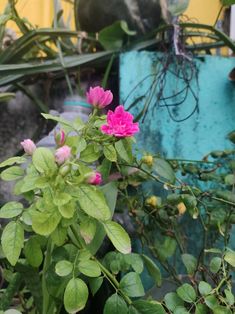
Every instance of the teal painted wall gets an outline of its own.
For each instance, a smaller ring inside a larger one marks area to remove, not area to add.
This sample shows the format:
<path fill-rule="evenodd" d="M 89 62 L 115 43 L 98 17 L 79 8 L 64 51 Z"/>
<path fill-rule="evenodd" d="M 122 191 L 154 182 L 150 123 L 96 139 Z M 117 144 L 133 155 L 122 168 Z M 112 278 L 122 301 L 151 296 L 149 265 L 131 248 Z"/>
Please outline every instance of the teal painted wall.
<path fill-rule="evenodd" d="M 225 140 L 227 133 L 235 128 L 235 84 L 231 82 L 227 79 L 228 74 L 235 65 L 235 58 L 229 58 L 213 56 L 207 56 L 200 58 L 195 58 L 194 61 L 198 71 L 198 87 L 196 79 L 193 79 L 191 84 L 194 93 L 198 96 L 199 100 L 198 108 L 190 118 L 182 122 L 175 122 L 171 119 L 168 111 L 166 107 L 160 107 L 155 95 L 151 101 L 150 108 L 145 119 L 144 124 L 140 123 L 141 131 L 138 136 L 139 142 L 139 147 L 147 151 L 154 152 L 163 152 L 168 158 L 175 157 L 179 157 L 187 159 L 200 159 L 210 151 L 220 149 L 231 148 L 231 144 Z M 132 89 L 148 75 L 158 73 L 162 66 L 158 61 L 160 55 L 153 52 L 129 52 L 121 55 L 120 60 L 120 102 L 124 104 L 126 109 L 135 100 L 142 95 L 145 95 L 153 81 L 153 76 L 146 79 L 130 96 L 126 102 L 125 100 Z M 195 106 L 195 101 L 190 91 L 185 102 L 177 107 L 168 107 L 171 115 L 178 119 L 184 118 L 194 110 Z M 178 79 L 169 72 L 166 76 L 164 91 L 164 96 L 167 97 L 180 91 L 183 86 L 182 81 Z M 136 117 L 144 105 L 145 98 L 130 110 Z M 172 101 L 180 101 L 184 95 L 182 94 Z M 173 64 L 170 68 L 173 71 L 177 70 Z"/>
<path fill-rule="evenodd" d="M 144 123 L 140 123 L 140 132 L 137 136 L 137 145 L 140 150 L 154 153 L 160 152 L 169 158 L 195 159 L 200 160 L 210 151 L 217 150 L 229 149 L 233 147 L 231 143 L 226 139 L 226 135 L 231 131 L 235 129 L 235 84 L 231 82 L 227 79 L 228 74 L 235 65 L 235 59 L 215 56 L 207 56 L 200 58 L 195 58 L 193 61 L 198 71 L 198 76 L 193 78 L 191 82 L 191 88 L 185 100 L 181 105 L 174 107 L 160 107 L 161 103 L 156 99 L 156 92 L 152 94 L 152 99 Z M 120 103 L 124 105 L 126 109 L 139 98 L 141 99 L 130 110 L 136 118 L 149 97 L 142 97 L 148 94 L 156 73 L 157 74 L 163 69 L 164 64 L 158 61 L 163 55 L 152 52 L 129 52 L 121 55 L 120 60 Z M 166 98 L 173 94 L 177 94 L 184 86 L 183 80 L 178 79 L 172 73 L 180 69 L 177 65 L 174 61 L 169 69 L 171 70 L 166 74 L 164 82 L 163 95 Z M 187 226 L 190 252 L 196 255 L 200 248 L 201 231 L 195 227 L 194 221 L 189 220 Z M 179 102 L 186 96 L 182 94 L 171 100 L 167 99 L 168 104 Z M 146 288 L 151 286 L 151 279 L 145 275 L 144 280 Z M 230 245 L 235 249 L 235 229 L 234 227 Z M 172 120 L 171 115 L 177 120 L 183 119 L 192 113 L 195 112 L 189 118 L 181 122 L 176 122 Z M 195 111 L 195 106 L 196 102 L 192 93 L 199 98 L 198 106 Z M 188 62 L 189 70 L 185 68 L 186 74 L 190 75 L 190 65 Z M 146 188 L 150 192 L 151 187 L 147 184 Z M 182 71 L 177 74 L 182 75 Z"/>

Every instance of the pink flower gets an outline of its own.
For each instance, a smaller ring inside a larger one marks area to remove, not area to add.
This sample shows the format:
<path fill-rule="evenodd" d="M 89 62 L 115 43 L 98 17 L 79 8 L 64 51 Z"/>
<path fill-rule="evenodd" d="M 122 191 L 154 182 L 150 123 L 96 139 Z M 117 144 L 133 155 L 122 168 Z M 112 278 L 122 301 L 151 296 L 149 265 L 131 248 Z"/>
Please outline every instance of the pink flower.
<path fill-rule="evenodd" d="M 94 185 L 100 185 L 102 182 L 102 177 L 100 172 L 96 171 L 91 174 L 90 175 L 87 180 L 87 183 Z"/>
<path fill-rule="evenodd" d="M 24 150 L 26 154 L 31 155 L 32 155 L 35 150 L 36 150 L 36 146 L 34 142 L 30 139 L 26 139 L 20 143 Z"/>
<path fill-rule="evenodd" d="M 106 134 L 111 135 L 113 135 L 118 138 L 129 137 L 133 136 L 135 133 L 139 132 L 139 128 L 138 123 L 133 123 L 133 115 L 123 109 L 125 108 L 121 105 L 116 108 L 114 112 L 109 110 L 107 116 L 107 125 L 102 125 L 101 127 L 101 131 Z"/>
<path fill-rule="evenodd" d="M 64 163 L 64 162 L 70 158 L 71 154 L 71 148 L 69 146 L 65 145 L 61 147 L 56 150 L 55 155 L 55 159 L 58 165 L 60 165 Z"/>
<path fill-rule="evenodd" d="M 93 88 L 91 87 L 90 86 L 89 92 L 86 93 L 86 98 L 88 103 L 100 109 L 104 108 L 105 107 L 111 103 L 113 99 L 113 95 L 111 91 L 110 90 L 106 90 L 106 91 L 101 87 L 98 86 Z"/>
<path fill-rule="evenodd" d="M 65 132 L 61 129 L 62 130 L 58 130 L 60 131 L 58 132 L 55 131 L 54 133 L 54 137 L 55 141 L 58 146 L 63 146 L 65 142 Z"/>

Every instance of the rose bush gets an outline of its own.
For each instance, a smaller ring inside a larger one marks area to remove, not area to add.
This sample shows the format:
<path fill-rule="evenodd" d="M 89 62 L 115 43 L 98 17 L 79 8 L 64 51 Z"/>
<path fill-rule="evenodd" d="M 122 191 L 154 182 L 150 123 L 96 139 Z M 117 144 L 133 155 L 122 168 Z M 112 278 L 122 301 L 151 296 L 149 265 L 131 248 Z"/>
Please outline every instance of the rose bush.
<path fill-rule="evenodd" d="M 5 311 L 13 307 L 23 313 L 38 313 L 42 314 L 61 313 L 75 313 L 85 309 L 89 314 L 96 310 L 88 300 L 99 291 L 106 291 L 104 304 L 100 298 L 101 313 L 124 314 L 207 313 L 208 309 L 214 313 L 231 313 L 234 309 L 234 297 L 232 291 L 231 270 L 235 265 L 235 253 L 229 246 L 228 240 L 234 219 L 235 200 L 233 190 L 235 185 L 233 151 L 221 152 L 214 152 L 210 155 L 220 159 L 218 164 L 207 160 L 191 164 L 145 154 L 142 158 L 137 158 L 133 153 L 133 135 L 139 131 L 138 123 L 133 121 L 133 116 L 121 106 L 103 116 L 101 109 L 112 101 L 112 94 L 98 87 L 89 90 L 87 101 L 95 108 L 86 123 L 77 118 L 72 122 L 45 113 L 43 117 L 60 123 L 61 129 L 55 136 L 55 146 L 53 150 L 42 147 L 38 147 L 29 139 L 22 142 L 25 155 L 8 159 L 0 164 L 2 180 L 15 182 L 13 193 L 19 198 L 4 205 L 0 210 L 0 218 L 7 220 L 1 236 L 3 274 L 6 285 L 1 293 L 0 309 Z M 176 292 L 171 291 L 157 301 L 146 299 L 145 292 L 140 275 L 145 267 L 157 287 L 162 285 L 162 269 L 178 286 Z M 182 225 L 182 217 L 188 216 L 192 223 L 201 225 L 203 244 L 199 252 L 189 252 L 187 246 L 186 221 Z M 195 175 L 197 180 L 219 180 L 220 190 L 205 190 L 199 185 L 188 184 L 186 180 L 182 181 L 182 175 Z M 132 251 L 131 239 L 127 231 L 132 227 L 142 244 L 141 254 Z M 173 261 L 184 265 L 187 279 L 183 281 Z M 159 194 L 155 195 L 145 186 L 146 182 L 158 187 Z M 224 246 L 219 248 L 210 246 L 220 236 L 224 241 Z M 122 215 L 125 227 L 113 219 L 115 211 Z M 106 236 L 113 246 L 106 251 L 104 244 Z M 125 223 L 126 216 L 133 218 L 131 223 Z M 213 254 L 209 261 L 205 254 Z M 208 241 L 209 235 L 213 235 L 213 241 Z M 17 304 L 12 301 L 15 295 Z M 226 163 L 221 160 L 225 157 Z"/>

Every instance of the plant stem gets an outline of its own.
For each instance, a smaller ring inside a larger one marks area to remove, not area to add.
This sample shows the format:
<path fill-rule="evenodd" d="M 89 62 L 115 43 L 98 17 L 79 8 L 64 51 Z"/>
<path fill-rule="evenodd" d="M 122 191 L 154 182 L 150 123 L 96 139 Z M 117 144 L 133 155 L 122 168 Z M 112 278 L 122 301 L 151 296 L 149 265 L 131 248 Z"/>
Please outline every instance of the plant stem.
<path fill-rule="evenodd" d="M 109 270 L 98 261 L 94 255 L 93 258 L 93 259 L 99 266 L 104 275 L 107 279 L 112 285 L 119 294 L 122 295 L 123 299 L 127 302 L 128 305 L 132 304 L 132 303 L 131 299 L 120 290 L 119 289 L 119 283 L 116 279 L 109 271 Z M 86 249 L 86 248 L 82 243 L 77 233 L 77 231 L 74 225 L 70 225 L 72 226 L 70 227 L 76 240 L 80 245 L 80 247 Z"/>
<path fill-rule="evenodd" d="M 43 301 L 42 299 L 43 305 L 43 309 L 42 314 L 48 314 L 53 313 L 53 307 L 51 312 L 48 311 L 49 307 L 49 305 L 51 309 L 50 298 L 49 294 L 47 290 L 45 277 L 46 273 L 51 261 L 51 255 L 53 248 L 53 246 L 50 238 L 49 237 L 47 244 L 47 245 L 44 262 L 42 273 L 42 287 Z"/>
<path fill-rule="evenodd" d="M 224 7 L 222 4 L 218 13 L 215 21 L 213 26 L 215 27 L 218 21 L 222 11 Z"/>
<path fill-rule="evenodd" d="M 101 270 L 105 276 L 106 277 L 110 280 L 112 284 L 119 293 L 127 303 L 129 305 L 133 304 L 132 303 L 131 299 L 120 290 L 119 287 L 120 286 L 118 281 L 116 280 L 115 276 L 112 275 L 107 268 L 105 268 L 96 258 L 95 260 L 101 269 Z"/>

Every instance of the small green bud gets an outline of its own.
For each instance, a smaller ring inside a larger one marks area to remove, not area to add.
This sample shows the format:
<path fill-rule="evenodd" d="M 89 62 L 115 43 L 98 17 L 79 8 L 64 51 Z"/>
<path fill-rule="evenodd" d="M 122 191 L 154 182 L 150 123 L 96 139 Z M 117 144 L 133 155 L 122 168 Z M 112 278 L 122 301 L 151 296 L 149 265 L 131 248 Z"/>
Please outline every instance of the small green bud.
<path fill-rule="evenodd" d="M 60 175 L 64 177 L 65 176 L 70 172 L 71 168 L 71 166 L 67 164 L 65 164 L 60 168 L 59 173 Z"/>
<path fill-rule="evenodd" d="M 152 197 L 148 197 L 145 201 L 145 204 L 154 208 L 158 207 L 156 206 L 159 205 L 158 198 L 155 196 L 150 196 Z"/>
<path fill-rule="evenodd" d="M 154 162 L 153 157 L 152 155 L 146 155 L 144 156 L 143 156 L 141 160 L 142 162 L 143 163 L 149 166 L 152 166 L 153 164 L 153 160 Z"/>

